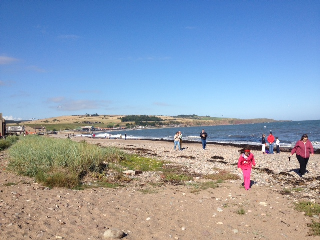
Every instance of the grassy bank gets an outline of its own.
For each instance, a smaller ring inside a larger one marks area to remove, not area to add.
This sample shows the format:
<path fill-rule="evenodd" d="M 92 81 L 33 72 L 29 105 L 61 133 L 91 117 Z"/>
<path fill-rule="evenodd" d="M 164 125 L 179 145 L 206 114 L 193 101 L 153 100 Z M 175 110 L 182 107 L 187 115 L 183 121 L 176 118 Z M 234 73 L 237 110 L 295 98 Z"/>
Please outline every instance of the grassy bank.
<path fill-rule="evenodd" d="M 97 177 L 106 175 L 111 168 L 116 169 L 120 173 L 125 169 L 146 170 L 155 169 L 162 166 L 162 162 L 149 162 L 144 159 L 144 164 L 138 164 L 137 156 L 127 154 L 116 148 L 103 148 L 83 142 L 78 143 L 68 139 L 55 139 L 46 137 L 32 136 L 25 136 L 8 150 L 10 159 L 8 169 L 23 175 L 34 177 L 38 181 L 43 183 L 48 186 L 53 187 L 55 186 L 73 188 L 79 186 L 83 177 L 88 175 Z"/>
<path fill-rule="evenodd" d="M 57 187 L 78 188 L 83 185 L 83 178 L 90 179 L 95 182 L 94 186 L 117 186 L 132 181 L 134 178 L 122 173 L 126 170 L 132 170 L 141 172 L 154 171 L 162 172 L 162 183 L 177 184 L 182 184 L 193 179 L 194 174 L 187 172 L 178 166 L 162 161 L 133 154 L 129 154 L 117 148 L 109 147 L 101 147 L 97 145 L 89 144 L 84 141 L 80 142 L 75 142 L 69 139 L 58 139 L 40 136 L 30 136 L 23 137 L 8 150 L 9 154 L 9 162 L 8 169 L 19 174 L 35 178 L 36 181 L 50 187 Z M 204 176 L 207 180 L 217 183 L 222 180 L 238 178 L 234 175 L 229 173 L 224 173 L 215 177 L 209 176 Z M 203 187 L 196 186 L 198 188 L 203 190 Z"/>

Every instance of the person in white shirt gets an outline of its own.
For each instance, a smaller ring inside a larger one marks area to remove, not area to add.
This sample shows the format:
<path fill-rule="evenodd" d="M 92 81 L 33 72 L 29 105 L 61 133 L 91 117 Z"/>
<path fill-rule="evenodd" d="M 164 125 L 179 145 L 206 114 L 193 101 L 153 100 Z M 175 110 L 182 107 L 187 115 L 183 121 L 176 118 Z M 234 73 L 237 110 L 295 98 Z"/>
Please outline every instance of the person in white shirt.
<path fill-rule="evenodd" d="M 280 139 L 279 141 L 278 137 L 276 137 L 276 152 L 279 153 L 280 153 Z"/>

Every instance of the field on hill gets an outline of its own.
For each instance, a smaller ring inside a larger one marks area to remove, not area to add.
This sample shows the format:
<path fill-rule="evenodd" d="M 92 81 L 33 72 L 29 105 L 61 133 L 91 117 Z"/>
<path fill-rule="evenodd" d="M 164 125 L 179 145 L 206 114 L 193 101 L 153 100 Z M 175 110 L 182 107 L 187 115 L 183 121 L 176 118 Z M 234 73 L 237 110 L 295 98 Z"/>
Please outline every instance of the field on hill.
<path fill-rule="evenodd" d="M 67 130 L 76 129 L 85 126 L 93 126 L 96 128 L 132 128 L 136 126 L 163 127 L 186 126 L 206 126 L 219 125 L 242 124 L 251 123 L 274 122 L 275 120 L 266 118 L 252 119 L 221 118 L 206 116 L 189 115 L 167 116 L 159 115 L 157 116 L 139 115 L 90 115 L 80 115 L 62 116 L 36 120 L 23 122 L 23 125 L 32 127 L 39 126 L 45 126 L 47 130 Z M 123 118 L 129 118 L 133 121 L 123 121 Z M 14 123 L 20 125 L 22 123 Z"/>

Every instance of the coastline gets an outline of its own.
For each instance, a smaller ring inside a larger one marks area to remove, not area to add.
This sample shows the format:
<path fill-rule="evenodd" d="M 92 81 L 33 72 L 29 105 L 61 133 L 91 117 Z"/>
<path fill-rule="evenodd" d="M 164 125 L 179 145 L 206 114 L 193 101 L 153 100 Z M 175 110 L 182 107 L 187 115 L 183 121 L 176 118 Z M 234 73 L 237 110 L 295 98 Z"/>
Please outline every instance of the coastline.
<path fill-rule="evenodd" d="M 250 146 L 250 149 L 259 151 L 260 149 L 261 151 L 261 144 L 251 144 L 249 143 L 245 144 L 241 143 L 237 143 L 225 142 L 226 143 L 211 141 L 207 141 L 207 145 L 211 145 L 230 146 L 235 147 L 240 149 L 246 147 Z M 129 139 L 129 137 L 126 141 L 132 140 L 133 141 L 153 141 L 158 142 L 156 141 L 162 142 L 160 141 L 172 143 L 174 141 L 172 140 L 165 139 L 161 138 L 160 139 L 148 138 L 135 138 Z M 280 147 L 280 152 L 290 152 L 292 149 L 292 147 Z M 186 143 L 197 144 L 201 144 L 201 142 L 199 141 L 185 140 L 182 142 Z M 314 154 L 320 154 L 320 148 L 314 148 Z M 113 138 L 111 139 L 115 140 L 119 139 L 124 140 L 124 139 L 123 135 L 122 138 Z M 94 139 L 100 139 L 102 140 L 106 138 L 97 137 Z M 90 139 L 91 137 L 90 138 L 86 137 L 84 138 Z M 268 149 L 268 148 L 269 147 L 265 148 Z M 275 148 L 275 143 L 274 146 Z"/>
<path fill-rule="evenodd" d="M 288 161 L 288 153 L 263 155 L 260 150 L 252 150 L 257 164 L 251 173 L 252 187 L 246 192 L 242 185 L 242 176 L 237 169 L 237 164 L 240 148 L 228 145 L 207 144 L 207 150 L 202 150 L 201 143 L 182 142 L 183 151 L 173 150 L 173 141 L 106 139 L 100 139 L 80 137 L 70 137 L 74 141 L 84 141 L 104 147 L 117 147 L 127 152 L 165 161 L 169 164 L 182 166 L 186 171 L 195 173 L 194 179 L 184 185 L 158 184 L 162 174 L 155 172 L 145 172 L 136 176 L 132 183 L 118 188 L 91 188 L 80 191 L 69 189 L 56 188 L 50 189 L 34 182 L 33 179 L 13 174 L 4 170 L 6 162 L 5 158 L 0 159 L 0 189 L 1 193 L 0 212 L 0 223 L 1 237 L 8 239 L 21 239 L 27 237 L 34 239 L 105 239 L 102 234 L 108 229 L 117 229 L 125 233 L 124 240 L 173 239 L 183 240 L 202 239 L 253 239 L 258 237 L 274 240 L 286 238 L 314 240 L 320 237 L 308 235 L 307 224 L 318 218 L 308 217 L 294 209 L 294 205 L 297 201 L 302 200 L 320 203 L 319 187 L 320 155 L 313 155 L 308 164 L 306 177 L 300 178 L 296 171 L 298 167 L 297 160 Z M 193 192 L 194 186 L 204 181 L 202 175 L 229 172 L 239 175 L 239 179 L 220 182 L 219 187 Z M 63 133 L 52 137 L 67 138 Z"/>

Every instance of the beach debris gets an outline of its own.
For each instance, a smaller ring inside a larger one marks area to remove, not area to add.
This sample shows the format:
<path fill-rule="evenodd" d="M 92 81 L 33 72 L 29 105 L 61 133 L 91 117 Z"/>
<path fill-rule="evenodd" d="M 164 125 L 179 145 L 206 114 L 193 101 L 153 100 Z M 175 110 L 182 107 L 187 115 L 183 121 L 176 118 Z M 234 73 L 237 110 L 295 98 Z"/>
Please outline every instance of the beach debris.
<path fill-rule="evenodd" d="M 127 175 L 138 175 L 144 173 L 141 171 L 135 170 L 137 171 L 133 170 L 127 170 L 122 172 Z"/>
<path fill-rule="evenodd" d="M 135 175 L 135 171 L 133 170 L 127 170 L 122 172 L 125 174 L 128 175 Z"/>
<path fill-rule="evenodd" d="M 120 239 L 127 235 L 121 230 L 120 229 L 112 228 L 113 229 L 109 229 L 104 232 L 103 237 L 106 239 L 110 238 L 110 239 L 114 238 L 112 239 Z"/>
<path fill-rule="evenodd" d="M 260 202 L 259 204 L 263 206 L 267 206 L 267 203 L 265 202 Z"/>

